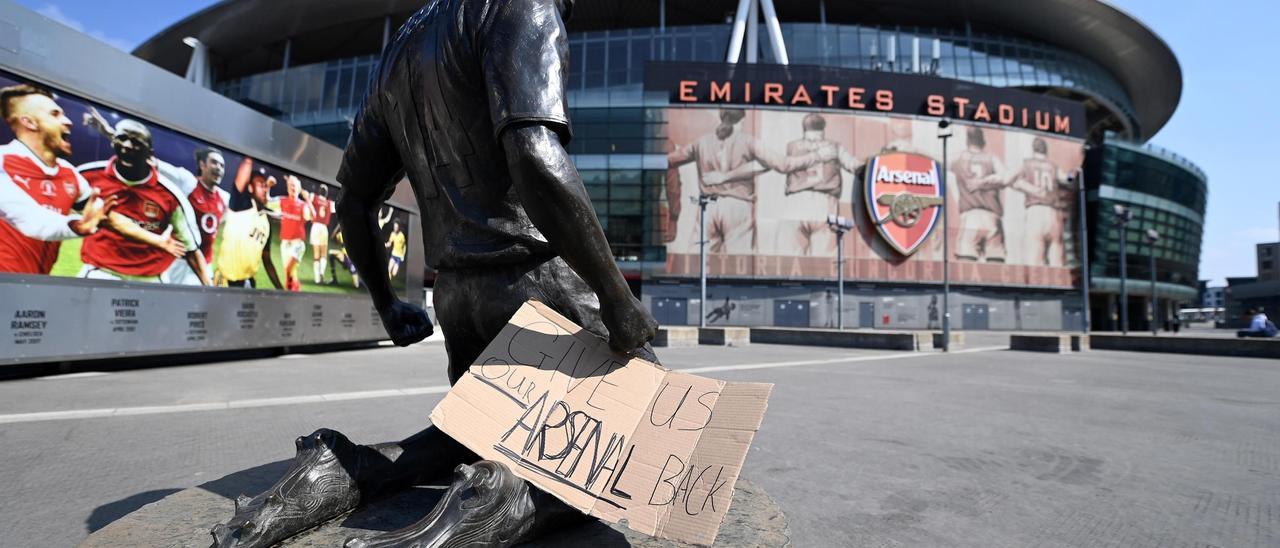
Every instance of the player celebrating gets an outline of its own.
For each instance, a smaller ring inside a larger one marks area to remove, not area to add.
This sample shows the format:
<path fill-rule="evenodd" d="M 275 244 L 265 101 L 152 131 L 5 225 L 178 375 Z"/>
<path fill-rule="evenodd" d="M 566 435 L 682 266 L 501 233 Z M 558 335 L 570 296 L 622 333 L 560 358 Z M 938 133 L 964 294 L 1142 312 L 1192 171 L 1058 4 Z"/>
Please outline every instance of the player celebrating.
<path fill-rule="evenodd" d="M 285 288 L 290 291 L 300 291 L 301 287 L 297 271 L 306 251 L 304 236 L 305 223 L 313 218 L 309 204 L 301 198 L 301 181 L 294 175 L 285 175 L 287 196 L 279 198 L 277 206 L 281 216 L 280 247 L 285 273 Z"/>
<path fill-rule="evenodd" d="M 15 134 L 16 139 L 0 148 L 0 272 L 49 275 L 58 256 L 61 240 L 82 237 L 96 232 L 99 224 L 116 204 L 114 197 L 104 201 L 96 199 L 96 193 L 65 159 L 71 155 L 71 144 L 68 138 L 72 123 L 48 91 L 31 85 L 21 84 L 0 89 L 0 115 Z M 73 208 L 82 210 L 84 216 L 69 214 Z"/>
<path fill-rule="evenodd" d="M 406 240 L 405 235 L 401 230 L 400 221 L 397 219 L 392 222 L 392 230 L 385 245 L 390 251 L 390 256 L 388 264 L 388 273 L 390 278 L 394 279 L 397 275 L 400 268 L 403 264 L 406 253 Z"/>
<path fill-rule="evenodd" d="M 163 275 L 173 263 L 175 256 L 182 256 L 203 285 L 209 285 L 205 258 L 199 251 L 199 235 L 193 223 L 195 216 L 185 196 L 168 177 L 162 177 L 154 166 L 151 132 L 142 124 L 133 120 L 125 120 L 116 125 L 112 146 L 115 156 L 104 162 L 94 162 L 81 166 L 80 171 L 90 184 L 105 196 L 119 196 L 119 205 L 108 217 L 108 230 L 101 231 L 86 239 L 81 250 L 81 259 L 85 265 L 80 274 L 82 278 L 167 282 Z"/>
<path fill-rule="evenodd" d="M 200 232 L 200 249 L 207 266 L 213 263 L 214 244 L 229 200 L 229 193 L 218 187 L 225 174 L 225 160 L 220 150 L 204 146 L 194 152 L 198 173 L 194 176 L 187 170 L 157 160 L 157 168 L 163 178 L 168 173 L 186 195 L 195 214 L 197 228 Z M 200 285 L 199 277 L 183 262 L 175 261 L 165 276 L 169 283 L 188 285 Z M 211 279 L 212 275 L 206 271 L 206 279 Z"/>
<path fill-rule="evenodd" d="M 237 183 L 237 188 L 244 188 L 251 200 L 247 209 L 226 212 L 216 263 L 216 278 L 230 287 L 256 288 L 255 275 L 265 263 L 268 277 L 276 289 L 283 289 L 274 265 L 268 245 L 272 230 L 267 207 L 269 189 L 275 182 L 275 178 L 267 176 L 265 172 L 252 172 L 251 163 L 248 171 L 241 169 L 237 179 L 243 178 L 245 182 L 243 186 Z"/>
<path fill-rule="evenodd" d="M 328 251 L 329 233 L 329 225 L 332 215 L 336 210 L 335 203 L 328 198 L 329 190 L 328 185 L 321 185 L 318 192 L 309 194 L 308 201 L 313 214 L 309 237 L 313 254 L 313 277 L 316 284 L 322 284 L 329 255 Z"/>

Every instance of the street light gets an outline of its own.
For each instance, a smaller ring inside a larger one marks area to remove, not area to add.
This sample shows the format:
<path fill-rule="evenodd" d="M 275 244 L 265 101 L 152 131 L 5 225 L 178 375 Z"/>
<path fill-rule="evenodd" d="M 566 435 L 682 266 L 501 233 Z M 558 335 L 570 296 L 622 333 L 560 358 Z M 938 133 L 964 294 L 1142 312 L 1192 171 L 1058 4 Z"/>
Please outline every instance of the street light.
<path fill-rule="evenodd" d="M 827 216 L 827 224 L 837 234 L 837 259 L 836 263 L 838 276 L 837 314 L 838 320 L 838 329 L 843 330 L 844 328 L 843 304 L 844 298 L 844 272 L 843 265 L 844 261 L 843 242 L 843 235 L 854 228 L 853 220 L 832 214 Z"/>
<path fill-rule="evenodd" d="M 709 204 L 717 200 L 719 196 L 701 193 L 696 197 L 690 197 L 691 201 L 699 206 L 699 223 L 700 277 L 699 328 L 706 328 L 707 275 L 706 234 L 706 211 Z"/>
<path fill-rule="evenodd" d="M 1150 306 L 1151 328 L 1153 335 L 1158 335 L 1157 313 L 1158 314 L 1156 287 L 1156 253 L 1155 244 L 1159 241 L 1160 237 L 1159 233 L 1153 229 L 1147 229 L 1145 234 L 1150 257 L 1150 269 L 1151 273 L 1150 292 Z"/>
<path fill-rule="evenodd" d="M 1082 315 L 1082 333 L 1088 335 L 1091 329 L 1090 310 L 1090 276 L 1089 259 L 1086 190 L 1083 168 L 1078 168 L 1074 174 L 1074 181 L 1078 188 L 1079 224 L 1079 228 L 1081 263 L 1082 299 L 1083 304 Z M 1092 147 L 1088 144 L 1084 144 L 1084 151 L 1086 155 Z"/>
<path fill-rule="evenodd" d="M 1126 228 L 1127 223 L 1132 219 L 1132 212 L 1127 208 L 1118 204 L 1113 207 L 1116 223 L 1120 230 L 1120 272 L 1121 326 L 1122 334 L 1127 334 L 1128 322 L 1128 308 L 1126 283 L 1127 271 Z"/>
<path fill-rule="evenodd" d="M 938 123 L 938 137 L 942 142 L 942 165 L 940 186 L 942 198 L 941 211 L 943 222 L 943 329 L 942 335 L 944 352 L 949 352 L 950 340 L 949 273 L 949 220 L 947 198 L 947 164 L 948 160 L 947 149 L 948 140 L 953 134 L 950 128 L 952 121 L 948 118 L 943 118 Z"/>

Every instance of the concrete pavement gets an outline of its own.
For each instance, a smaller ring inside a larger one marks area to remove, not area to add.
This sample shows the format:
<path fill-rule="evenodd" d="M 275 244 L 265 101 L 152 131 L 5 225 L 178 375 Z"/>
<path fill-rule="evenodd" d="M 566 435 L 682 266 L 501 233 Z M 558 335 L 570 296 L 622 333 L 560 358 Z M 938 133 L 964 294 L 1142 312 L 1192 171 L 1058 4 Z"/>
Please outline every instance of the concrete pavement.
<path fill-rule="evenodd" d="M 665 365 L 719 378 L 776 383 L 769 413 L 746 463 L 745 476 L 766 489 L 789 515 L 795 546 L 1275 546 L 1280 543 L 1280 365 L 1268 360 L 1098 352 L 1059 356 L 984 349 L 970 340 L 964 354 L 904 353 L 761 345 L 738 348 L 672 348 L 659 351 Z M 0 383 L 0 484 L 5 486 L 0 508 L 0 547 L 68 546 L 120 516 L 168 494 L 243 469 L 292 457 L 292 438 L 326 425 L 366 443 L 402 437 L 420 428 L 446 386 L 443 345 L 434 342 L 405 349 L 391 348 L 101 374 L 84 374 Z"/>

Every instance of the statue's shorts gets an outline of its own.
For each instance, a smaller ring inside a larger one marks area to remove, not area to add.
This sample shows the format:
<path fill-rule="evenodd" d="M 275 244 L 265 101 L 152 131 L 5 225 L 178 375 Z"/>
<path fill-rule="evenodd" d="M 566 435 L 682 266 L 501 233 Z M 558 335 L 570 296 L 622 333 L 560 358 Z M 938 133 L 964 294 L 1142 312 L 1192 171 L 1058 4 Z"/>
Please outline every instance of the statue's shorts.
<path fill-rule="evenodd" d="M 531 299 L 538 300 L 590 332 L 605 338 L 608 332 L 601 319 L 599 299 L 589 286 L 558 256 L 547 261 L 479 268 L 444 270 L 438 271 L 433 294 L 438 326 L 444 334 L 448 353 L 450 382 L 455 383 L 477 359 L 486 347 L 499 333 L 523 303 Z M 646 344 L 636 355 L 657 363 L 657 358 Z"/>

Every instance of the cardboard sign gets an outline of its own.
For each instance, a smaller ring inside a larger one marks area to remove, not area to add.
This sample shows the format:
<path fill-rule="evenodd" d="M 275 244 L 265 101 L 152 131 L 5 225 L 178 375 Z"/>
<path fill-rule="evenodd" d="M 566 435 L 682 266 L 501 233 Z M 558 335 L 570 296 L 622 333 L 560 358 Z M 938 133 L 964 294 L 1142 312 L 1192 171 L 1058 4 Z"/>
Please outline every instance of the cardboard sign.
<path fill-rule="evenodd" d="M 521 307 L 500 334 L 430 415 L 434 424 L 485 459 L 502 462 L 520 476 L 587 514 L 657 537 L 698 544 L 712 544 L 727 511 L 743 461 L 766 410 L 772 384 L 723 382 L 673 371 L 642 360 L 612 354 L 607 343 L 538 302 L 532 300 Z"/>

